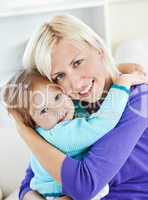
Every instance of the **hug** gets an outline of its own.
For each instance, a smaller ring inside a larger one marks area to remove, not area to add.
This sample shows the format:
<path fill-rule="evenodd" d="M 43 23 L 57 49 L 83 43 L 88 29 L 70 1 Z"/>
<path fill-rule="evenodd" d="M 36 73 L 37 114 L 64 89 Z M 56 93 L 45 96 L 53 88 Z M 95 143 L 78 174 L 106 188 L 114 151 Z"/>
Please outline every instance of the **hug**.
<path fill-rule="evenodd" d="M 89 200 L 93 199 L 112 200 L 146 200 L 148 195 L 148 94 L 147 77 L 138 64 L 134 64 L 128 65 L 116 66 L 113 59 L 103 41 L 101 37 L 93 31 L 90 27 L 74 16 L 68 15 L 57 15 L 52 18 L 50 22 L 44 23 L 31 37 L 26 47 L 23 59 L 23 66 L 22 70 L 15 74 L 7 84 L 4 94 L 4 99 L 8 105 L 7 110 L 14 117 L 18 131 L 20 135 L 26 143 L 32 152 L 26 175 L 20 186 L 19 199 L 24 200 L 31 199 L 35 200 L 48 199 L 58 199 Z M 14 89 L 8 86 L 12 84 L 19 85 L 26 89 L 25 94 L 30 94 L 24 100 L 29 103 L 17 108 L 12 107 L 17 102 L 20 106 L 20 87 Z"/>

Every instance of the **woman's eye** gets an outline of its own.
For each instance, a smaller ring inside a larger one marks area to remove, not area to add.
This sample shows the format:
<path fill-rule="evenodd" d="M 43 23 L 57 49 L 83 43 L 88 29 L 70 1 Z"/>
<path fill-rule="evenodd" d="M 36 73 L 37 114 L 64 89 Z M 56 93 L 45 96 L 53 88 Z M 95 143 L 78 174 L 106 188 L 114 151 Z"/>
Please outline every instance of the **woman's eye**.
<path fill-rule="evenodd" d="M 61 99 L 62 94 L 60 93 L 59 95 L 58 93 L 55 97 L 55 101 L 57 101 Z"/>
<path fill-rule="evenodd" d="M 74 68 L 75 67 L 76 67 L 80 65 L 82 63 L 83 59 L 80 59 L 76 61 L 73 63 Z"/>
<path fill-rule="evenodd" d="M 41 110 L 40 114 L 44 114 L 48 112 L 48 108 L 45 108 Z"/>
<path fill-rule="evenodd" d="M 57 83 L 63 80 L 65 76 L 65 74 L 63 73 L 59 74 L 58 74 L 56 78 L 54 80 L 55 83 Z"/>

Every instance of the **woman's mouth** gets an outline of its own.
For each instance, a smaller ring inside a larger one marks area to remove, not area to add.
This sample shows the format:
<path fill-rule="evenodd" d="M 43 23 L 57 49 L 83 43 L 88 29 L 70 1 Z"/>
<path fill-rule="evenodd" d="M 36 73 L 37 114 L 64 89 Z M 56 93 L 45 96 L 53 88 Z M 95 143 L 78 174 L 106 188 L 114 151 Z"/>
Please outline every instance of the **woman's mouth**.
<path fill-rule="evenodd" d="M 87 97 L 91 94 L 94 84 L 94 80 L 92 80 L 92 81 L 85 89 L 80 92 L 79 93 L 79 94 L 81 98 L 86 97 Z"/>

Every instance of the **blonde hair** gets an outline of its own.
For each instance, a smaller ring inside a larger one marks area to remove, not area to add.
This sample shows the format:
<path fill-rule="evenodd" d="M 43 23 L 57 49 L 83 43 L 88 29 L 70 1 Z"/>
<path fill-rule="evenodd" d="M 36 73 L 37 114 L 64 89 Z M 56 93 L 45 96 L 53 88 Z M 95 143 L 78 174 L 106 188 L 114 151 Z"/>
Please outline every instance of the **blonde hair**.
<path fill-rule="evenodd" d="M 36 125 L 31 116 L 30 115 L 30 92 L 32 91 L 33 87 L 36 83 L 36 81 L 38 81 L 48 79 L 42 76 L 37 70 L 33 69 L 23 69 L 21 70 L 20 70 L 16 73 L 12 77 L 5 85 L 2 89 L 2 97 L 3 103 L 9 114 L 12 111 L 16 111 L 21 115 L 23 119 L 25 124 L 30 126 L 35 129 Z"/>
<path fill-rule="evenodd" d="M 51 80 L 51 54 L 52 48 L 57 42 L 63 38 L 64 38 L 71 40 L 75 45 L 75 43 L 80 44 L 87 44 L 97 49 L 98 50 L 102 49 L 104 53 L 105 57 L 106 66 L 113 80 L 117 75 L 119 72 L 116 67 L 113 59 L 105 45 L 101 37 L 96 33 L 86 24 L 79 19 L 71 15 L 67 14 L 63 15 L 54 16 L 49 23 L 44 23 L 32 36 L 27 45 L 26 49 L 24 53 L 23 61 L 23 65 L 30 68 L 37 68 L 40 73 L 44 76 L 48 77 L 49 80 Z"/>

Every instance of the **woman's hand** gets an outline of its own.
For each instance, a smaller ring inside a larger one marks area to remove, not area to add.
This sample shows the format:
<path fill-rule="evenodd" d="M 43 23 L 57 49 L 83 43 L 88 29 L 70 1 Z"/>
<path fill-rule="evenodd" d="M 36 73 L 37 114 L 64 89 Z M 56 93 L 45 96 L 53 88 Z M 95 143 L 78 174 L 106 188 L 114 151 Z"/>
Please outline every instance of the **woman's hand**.
<path fill-rule="evenodd" d="M 65 196 L 63 197 L 57 199 L 59 200 L 73 200 L 69 197 Z"/>
<path fill-rule="evenodd" d="M 30 127 L 26 125 L 23 119 L 23 118 L 19 112 L 15 111 L 11 111 L 10 113 L 9 111 L 9 114 L 13 120 L 15 124 L 17 131 L 17 132 L 26 143 L 26 138 L 29 133 L 30 132 L 25 130 L 28 129 L 28 130 L 31 129 Z"/>
<path fill-rule="evenodd" d="M 33 191 L 30 191 L 26 193 L 23 199 L 24 200 L 46 200 L 44 198 L 40 196 L 37 192 Z"/>
<path fill-rule="evenodd" d="M 28 191 L 30 192 L 26 193 L 23 199 L 24 200 L 45 200 L 45 198 L 41 197 L 37 192 L 33 191 Z M 66 196 L 58 198 L 58 200 L 72 200 L 72 199 Z"/>
<path fill-rule="evenodd" d="M 9 114 L 15 123 L 17 129 L 19 134 L 22 135 L 23 133 L 22 129 L 26 126 L 27 126 L 24 121 L 23 118 L 19 112 L 15 111 L 11 111 L 10 113 L 9 111 Z"/>

